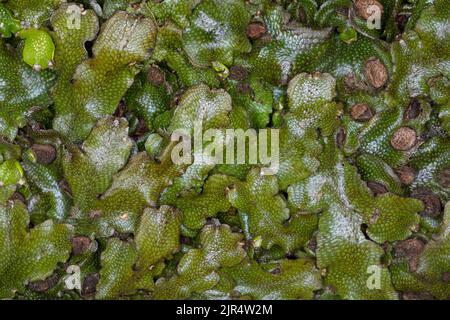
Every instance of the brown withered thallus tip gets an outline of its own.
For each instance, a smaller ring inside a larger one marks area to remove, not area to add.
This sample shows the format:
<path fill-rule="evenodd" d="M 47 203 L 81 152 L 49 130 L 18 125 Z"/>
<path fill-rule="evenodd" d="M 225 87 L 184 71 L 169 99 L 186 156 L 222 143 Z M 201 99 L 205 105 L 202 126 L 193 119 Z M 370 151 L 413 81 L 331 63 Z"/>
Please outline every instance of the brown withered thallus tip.
<path fill-rule="evenodd" d="M 394 254 L 396 258 L 404 258 L 408 259 L 409 269 L 412 272 L 416 272 L 418 265 L 420 256 L 425 246 L 424 242 L 418 239 L 406 239 L 408 240 L 399 241 L 395 246 L 394 250 Z"/>
<path fill-rule="evenodd" d="M 375 0 L 357 0 L 354 5 L 355 10 L 357 15 L 362 18 L 366 20 L 373 14 L 373 10 L 371 10 L 371 6 L 377 6 L 382 14 L 384 10 L 384 9 L 382 4 L 379 1 Z"/>
<path fill-rule="evenodd" d="M 350 73 L 345 76 L 344 81 L 345 87 L 350 90 L 353 90 L 357 88 L 357 80 L 355 76 L 355 75 Z"/>
<path fill-rule="evenodd" d="M 91 240 L 87 237 L 82 236 L 78 236 L 73 238 L 72 239 L 72 251 L 75 256 L 84 254 L 85 253 L 89 250 L 91 244 Z"/>
<path fill-rule="evenodd" d="M 32 144 L 31 149 L 34 153 L 36 156 L 37 162 L 43 164 L 47 165 L 52 163 L 56 158 L 56 149 L 52 145 L 40 144 Z"/>
<path fill-rule="evenodd" d="M 341 127 L 338 132 L 336 136 L 336 143 L 340 149 L 341 148 L 344 146 L 346 139 L 346 132 L 344 128 L 342 127 Z"/>
<path fill-rule="evenodd" d="M 58 283 L 59 277 L 55 272 L 54 274 L 43 280 L 39 280 L 31 282 L 28 284 L 28 288 L 33 292 L 42 293 L 46 292 L 52 288 Z"/>
<path fill-rule="evenodd" d="M 407 108 L 404 115 L 404 119 L 407 120 L 407 121 L 416 119 L 420 114 L 422 110 L 421 111 L 421 106 L 420 101 L 416 98 L 414 98 L 410 103 Z"/>
<path fill-rule="evenodd" d="M 147 77 L 148 81 L 154 85 L 158 86 L 164 84 L 165 80 L 165 75 L 163 71 L 159 68 L 155 66 L 151 66 L 149 70 L 148 69 Z"/>
<path fill-rule="evenodd" d="M 406 166 L 404 166 L 397 169 L 396 170 L 397 175 L 399 178 L 402 184 L 407 185 L 409 185 L 414 181 L 416 173 L 413 168 Z"/>
<path fill-rule="evenodd" d="M 394 149 L 401 151 L 405 151 L 409 150 L 415 146 L 417 142 L 417 135 L 415 130 L 411 128 L 407 127 L 401 127 L 394 133 L 390 141 L 391 144 Z"/>
<path fill-rule="evenodd" d="M 247 30 L 246 33 L 248 38 L 252 40 L 255 40 L 261 38 L 266 32 L 266 28 L 263 23 L 259 22 L 252 22 L 247 26 Z"/>
<path fill-rule="evenodd" d="M 365 122 L 369 120 L 373 117 L 373 113 L 371 109 L 368 105 L 363 103 L 359 103 L 352 106 L 350 110 L 351 117 L 356 121 L 363 122 Z"/>
<path fill-rule="evenodd" d="M 147 125 L 143 119 L 139 119 L 138 122 L 136 129 L 133 134 L 134 137 L 138 138 L 143 136 L 150 131 Z"/>
<path fill-rule="evenodd" d="M 92 295 L 96 293 L 96 288 L 99 281 L 100 277 L 98 273 L 93 273 L 86 276 L 83 282 L 82 289 L 82 296 L 84 297 Z"/>
<path fill-rule="evenodd" d="M 407 24 L 410 18 L 410 15 L 402 13 L 400 13 L 395 17 L 395 21 L 398 29 L 402 34 L 404 32 Z"/>
<path fill-rule="evenodd" d="M 376 89 L 378 89 L 382 87 L 387 83 L 388 79 L 388 72 L 386 68 L 382 62 L 378 59 L 370 59 L 366 64 L 364 69 L 366 78 L 368 83 L 373 87 Z"/>
<path fill-rule="evenodd" d="M 419 214 L 432 217 L 436 217 L 440 215 L 442 210 L 442 205 L 439 197 L 430 190 L 426 188 L 418 188 L 411 193 L 411 197 L 422 201 L 424 205 L 424 210 Z"/>
<path fill-rule="evenodd" d="M 368 188 L 372 191 L 372 193 L 376 196 L 383 194 L 388 193 L 388 191 L 386 187 L 382 184 L 377 182 L 371 181 L 367 182 L 367 184 Z"/>

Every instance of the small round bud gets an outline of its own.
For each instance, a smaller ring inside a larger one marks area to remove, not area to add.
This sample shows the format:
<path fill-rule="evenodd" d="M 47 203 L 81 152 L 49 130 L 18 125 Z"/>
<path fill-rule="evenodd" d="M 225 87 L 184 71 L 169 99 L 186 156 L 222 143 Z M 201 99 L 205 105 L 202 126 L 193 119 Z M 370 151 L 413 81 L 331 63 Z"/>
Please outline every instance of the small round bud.
<path fill-rule="evenodd" d="M 89 250 L 91 244 L 91 240 L 87 237 L 82 236 L 78 236 L 73 238 L 72 239 L 72 251 L 75 256 L 84 254 L 85 253 Z"/>
<path fill-rule="evenodd" d="M 260 22 L 251 22 L 247 27 L 247 31 L 246 33 L 248 38 L 252 40 L 255 40 L 260 38 L 266 33 L 266 29 L 264 25 Z"/>
<path fill-rule="evenodd" d="M 412 148 L 416 145 L 417 141 L 417 135 L 415 130 L 411 128 L 407 127 L 401 127 L 394 133 L 390 141 L 393 148 L 397 150 L 404 151 L 410 150 Z"/>
<path fill-rule="evenodd" d="M 160 86 L 160 85 L 164 84 L 165 80 L 165 75 L 164 73 L 159 67 L 155 66 L 151 66 L 147 74 L 147 78 L 149 82 L 156 86 Z"/>
<path fill-rule="evenodd" d="M 34 153 L 36 157 L 37 162 L 47 165 L 52 163 L 56 158 L 56 150 L 52 145 L 36 144 L 31 145 L 31 149 Z"/>
<path fill-rule="evenodd" d="M 350 112 L 351 116 L 355 121 L 364 122 L 368 121 L 373 117 L 373 113 L 371 109 L 367 104 L 360 103 L 351 107 Z"/>
<path fill-rule="evenodd" d="M 381 88 L 382 87 L 387 83 L 388 79 L 388 72 L 386 68 L 382 62 L 378 59 L 371 59 L 366 63 L 365 68 L 365 75 L 368 82 L 371 86 L 377 89 Z"/>
<path fill-rule="evenodd" d="M 402 183 L 405 185 L 409 185 L 414 181 L 416 173 L 415 172 L 412 168 L 407 166 L 402 166 L 404 167 L 401 167 L 396 170 L 397 175 Z"/>

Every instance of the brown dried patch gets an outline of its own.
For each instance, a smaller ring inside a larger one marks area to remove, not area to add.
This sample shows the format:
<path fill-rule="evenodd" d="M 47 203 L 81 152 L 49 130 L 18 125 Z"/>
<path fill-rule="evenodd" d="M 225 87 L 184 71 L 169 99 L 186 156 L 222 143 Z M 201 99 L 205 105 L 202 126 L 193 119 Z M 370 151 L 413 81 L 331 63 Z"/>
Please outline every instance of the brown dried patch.
<path fill-rule="evenodd" d="M 75 256 L 84 254 L 85 253 L 89 250 L 91 243 L 91 242 L 90 238 L 83 236 L 78 236 L 71 239 L 72 246 L 72 251 Z"/>
<path fill-rule="evenodd" d="M 390 141 L 391 144 L 394 149 L 402 151 L 406 151 L 409 150 L 415 146 L 417 142 L 417 135 L 415 130 L 411 128 L 407 127 L 401 127 L 394 133 Z"/>
<path fill-rule="evenodd" d="M 412 272 L 416 272 L 419 262 L 420 256 L 424 249 L 425 245 L 421 240 L 417 239 L 408 239 L 399 242 L 395 245 L 394 254 L 396 258 L 404 258 L 408 259 L 409 269 Z"/>
<path fill-rule="evenodd" d="M 39 293 L 43 293 L 46 292 L 52 288 L 58 283 L 59 277 L 55 272 L 54 274 L 43 280 L 34 281 L 29 283 L 28 287 L 31 291 Z"/>
<path fill-rule="evenodd" d="M 135 10 L 137 10 L 141 7 L 141 3 L 132 3 L 130 6 Z M 160 3 L 162 1 L 160 0 L 155 0 L 156 3 Z"/>
<path fill-rule="evenodd" d="M 432 217 L 436 217 L 440 215 L 442 210 L 442 207 L 441 202 L 438 196 L 436 195 L 430 190 L 426 188 L 418 188 L 412 192 L 411 197 L 421 200 L 423 203 L 425 208 L 423 212 L 420 214 Z"/>
<path fill-rule="evenodd" d="M 247 30 L 246 33 L 248 38 L 252 40 L 255 40 L 261 38 L 266 32 L 266 28 L 263 23 L 259 22 L 252 22 L 247 26 Z"/>
<path fill-rule="evenodd" d="M 346 88 L 352 90 L 356 89 L 356 77 L 352 74 L 347 74 L 344 79 L 344 83 Z"/>
<path fill-rule="evenodd" d="M 405 31 L 405 28 L 410 18 L 410 15 L 404 14 L 400 13 L 402 14 L 398 14 L 395 19 L 398 30 L 402 33 Z"/>
<path fill-rule="evenodd" d="M 159 67 L 155 66 L 151 66 L 148 71 L 147 76 L 148 81 L 152 84 L 156 86 L 159 86 L 165 83 L 165 75 L 164 73 Z"/>
<path fill-rule="evenodd" d="M 406 166 L 404 166 L 397 169 L 396 170 L 397 175 L 402 183 L 406 185 L 409 185 L 414 181 L 416 173 L 413 168 Z"/>
<path fill-rule="evenodd" d="M 366 90 L 369 88 L 368 87 L 364 82 L 359 80 L 353 73 L 350 73 L 345 76 L 344 81 L 345 88 L 350 91 L 357 90 Z"/>
<path fill-rule="evenodd" d="M 371 59 L 366 63 L 365 68 L 365 75 L 368 82 L 371 86 L 377 89 L 381 88 L 382 87 L 387 83 L 388 79 L 388 72 L 386 68 L 382 62 L 378 59 Z"/>
<path fill-rule="evenodd" d="M 380 8 L 381 13 L 383 13 L 384 9 L 382 4 L 376 0 L 357 0 L 354 5 L 355 10 L 357 15 L 362 18 L 366 20 L 373 14 L 371 10 L 369 8 L 374 5 Z"/>
<path fill-rule="evenodd" d="M 354 90 L 359 88 L 359 85 L 358 80 L 353 73 L 348 73 L 350 74 L 345 75 L 344 82 L 346 88 L 350 90 Z"/>
<path fill-rule="evenodd" d="M 450 187 L 450 168 L 447 168 L 445 169 L 439 173 L 438 177 L 438 181 L 441 186 L 446 188 L 449 187 Z"/>
<path fill-rule="evenodd" d="M 388 193 L 388 189 L 382 184 L 377 182 L 371 181 L 370 181 L 366 183 L 368 187 L 372 192 L 375 196 L 377 196 L 383 194 Z"/>
<path fill-rule="evenodd" d="M 117 238 L 121 240 L 122 241 L 126 242 L 133 239 L 134 238 L 133 234 L 129 233 L 122 233 L 115 231 L 114 232 L 112 236 L 113 238 Z M 128 220 L 128 217 L 127 218 Z"/>
<path fill-rule="evenodd" d="M 416 119 L 420 114 L 422 110 L 420 102 L 417 98 L 413 98 L 406 110 L 404 116 L 404 120 L 408 121 L 411 120 Z"/>
<path fill-rule="evenodd" d="M 136 129 L 133 134 L 134 137 L 137 138 L 138 138 L 144 135 L 150 131 L 147 125 L 143 119 L 138 119 L 138 123 Z"/>
<path fill-rule="evenodd" d="M 344 146 L 346 139 L 346 132 L 344 128 L 342 127 L 341 127 L 338 132 L 336 136 L 336 143 L 338 147 L 342 149 L 343 145 Z"/>
<path fill-rule="evenodd" d="M 241 66 L 237 65 L 233 66 L 229 69 L 230 73 L 229 77 L 234 80 L 239 81 L 245 80 L 247 78 L 248 74 L 248 73 L 247 69 Z"/>
<path fill-rule="evenodd" d="M 306 24 L 307 22 L 307 16 L 306 12 L 302 6 L 299 6 L 298 9 L 298 19 L 302 24 Z"/>
<path fill-rule="evenodd" d="M 98 283 L 100 279 L 100 277 L 98 273 L 93 273 L 86 276 L 83 282 L 82 289 L 81 293 L 83 297 L 88 297 L 94 295 L 96 292 L 96 288 Z"/>
<path fill-rule="evenodd" d="M 404 292 L 402 295 L 403 300 L 434 300 L 433 296 L 430 294 L 426 292 Z"/>
<path fill-rule="evenodd" d="M 124 102 L 122 100 L 117 107 L 113 115 L 114 117 L 118 118 L 122 118 L 125 114 L 126 110 L 126 106 Z"/>
<path fill-rule="evenodd" d="M 52 163 L 56 158 L 56 149 L 52 145 L 36 144 L 31 145 L 31 149 L 34 153 L 36 156 L 36 158 L 39 163 L 47 165 Z"/>
<path fill-rule="evenodd" d="M 373 117 L 373 113 L 371 109 L 367 104 L 360 103 L 352 106 L 350 110 L 351 117 L 356 121 L 363 122 L 365 122 L 369 120 Z"/>

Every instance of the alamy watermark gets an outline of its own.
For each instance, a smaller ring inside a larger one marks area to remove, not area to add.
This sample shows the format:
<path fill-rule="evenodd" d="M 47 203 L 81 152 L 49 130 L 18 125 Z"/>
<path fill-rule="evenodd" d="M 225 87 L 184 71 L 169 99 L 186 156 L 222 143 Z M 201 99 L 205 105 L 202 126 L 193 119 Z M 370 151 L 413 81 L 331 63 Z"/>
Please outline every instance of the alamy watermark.
<path fill-rule="evenodd" d="M 72 290 L 74 289 L 81 290 L 81 271 L 79 266 L 77 265 L 71 265 L 67 268 L 66 273 L 67 271 L 67 275 L 64 279 L 64 282 L 65 286 L 68 290 Z"/>
<path fill-rule="evenodd" d="M 82 7 L 73 4 L 73 5 L 68 6 L 66 12 L 68 14 L 67 21 L 67 27 L 70 31 L 70 29 L 74 29 L 78 30 L 81 29 L 81 17 L 83 13 L 83 11 Z"/>
<path fill-rule="evenodd" d="M 366 285 L 369 290 L 377 290 L 381 289 L 382 268 L 380 266 L 376 265 L 371 265 L 367 267 L 367 274 L 369 274 L 369 277 L 367 278 Z"/>
<path fill-rule="evenodd" d="M 178 142 L 172 150 L 171 155 L 172 162 L 176 164 L 202 164 L 206 163 L 217 164 L 259 164 L 263 166 L 260 172 L 264 175 L 274 175 L 278 172 L 279 166 L 279 129 L 260 129 L 258 132 L 254 129 L 249 129 L 245 131 L 242 129 L 211 129 L 203 130 L 202 121 L 195 121 L 193 130 L 185 129 L 178 129 L 173 132 L 171 136 L 172 142 Z"/>
<path fill-rule="evenodd" d="M 375 5 L 371 5 L 367 7 L 367 14 L 369 14 L 369 16 L 367 19 L 367 26 L 370 30 L 377 29 L 381 29 L 382 11 L 382 10 L 379 6 Z"/>

